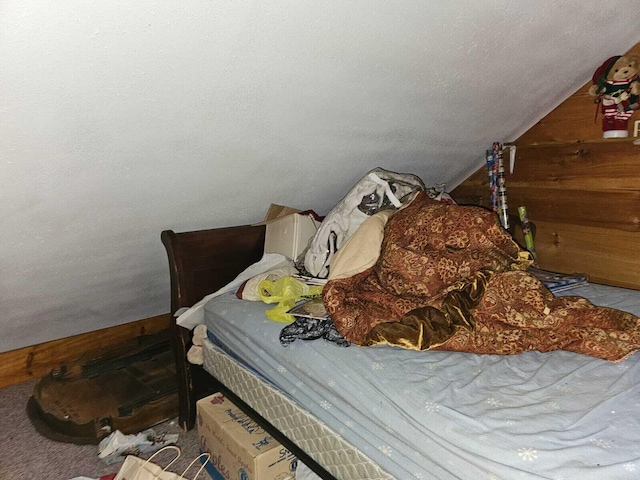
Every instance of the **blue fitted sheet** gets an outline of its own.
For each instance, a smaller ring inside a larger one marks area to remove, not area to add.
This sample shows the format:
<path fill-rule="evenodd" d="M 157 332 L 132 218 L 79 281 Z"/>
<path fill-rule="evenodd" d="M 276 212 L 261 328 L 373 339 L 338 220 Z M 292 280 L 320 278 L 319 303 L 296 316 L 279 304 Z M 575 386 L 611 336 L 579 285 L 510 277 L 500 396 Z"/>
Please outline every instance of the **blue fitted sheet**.
<path fill-rule="evenodd" d="M 239 300 L 232 293 L 210 300 L 205 307 L 205 319 L 211 338 L 238 359 L 323 421 L 397 479 L 501 479 L 607 480 L 640 478 L 640 354 L 635 354 L 618 364 L 564 351 L 546 353 L 532 352 L 511 356 L 481 355 L 452 352 L 419 352 L 385 346 L 344 348 L 323 340 L 297 341 L 285 348 L 279 343 L 278 336 L 283 325 L 266 319 L 264 313 L 271 305 Z M 640 315 L 640 292 L 592 284 L 562 293 L 583 296 L 600 305 L 611 306 Z"/>

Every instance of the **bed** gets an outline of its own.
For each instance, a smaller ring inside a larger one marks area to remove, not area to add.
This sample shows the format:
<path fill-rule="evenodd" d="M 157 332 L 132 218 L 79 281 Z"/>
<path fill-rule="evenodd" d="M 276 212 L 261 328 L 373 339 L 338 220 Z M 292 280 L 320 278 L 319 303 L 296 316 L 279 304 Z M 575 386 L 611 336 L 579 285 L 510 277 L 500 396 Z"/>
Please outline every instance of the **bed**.
<path fill-rule="evenodd" d="M 178 367 L 181 425 L 187 430 L 195 425 L 195 400 L 211 392 L 223 391 L 322 478 L 359 479 L 482 479 L 547 478 L 551 479 L 634 478 L 640 466 L 640 424 L 637 413 L 640 402 L 640 355 L 634 354 L 617 363 L 561 350 L 545 353 L 531 351 L 516 355 L 490 355 L 445 351 L 419 352 L 382 345 L 343 348 L 321 340 L 297 341 L 284 349 L 277 339 L 282 325 L 265 319 L 266 304 L 239 300 L 232 293 L 212 299 L 204 308 L 209 336 L 203 343 L 205 361 L 203 367 L 185 361 L 192 334 L 174 323 L 172 339 Z M 182 233 L 167 231 L 161 233 L 170 264 L 172 312 L 189 307 L 233 280 L 241 271 L 261 259 L 266 228 L 262 225 L 233 227 Z M 640 292 L 593 284 L 566 292 L 591 299 L 595 303 L 640 315 Z"/>

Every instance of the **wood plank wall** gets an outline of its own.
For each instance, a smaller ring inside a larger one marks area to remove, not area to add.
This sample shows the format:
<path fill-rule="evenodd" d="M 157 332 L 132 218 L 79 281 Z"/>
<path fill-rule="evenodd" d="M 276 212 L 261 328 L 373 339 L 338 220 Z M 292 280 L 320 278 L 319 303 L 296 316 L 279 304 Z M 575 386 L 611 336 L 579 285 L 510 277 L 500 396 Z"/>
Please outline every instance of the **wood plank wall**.
<path fill-rule="evenodd" d="M 602 139 L 601 113 L 595 123 L 596 105 L 588 94 L 589 82 L 514 142 L 517 147 L 516 161 L 513 174 L 505 173 L 509 211 L 516 214 L 518 205 L 526 205 L 530 220 L 536 223 L 537 229 L 535 244 L 541 268 L 568 273 L 578 272 L 587 274 L 592 282 L 640 289 L 640 145 L 633 145 L 633 123 L 640 118 L 640 110 L 631 117 L 629 139 Z M 482 167 L 452 192 L 452 196 L 460 203 L 490 206 L 487 168 Z M 629 51 L 640 55 L 640 43 Z"/>
<path fill-rule="evenodd" d="M 142 335 L 150 335 L 170 328 L 171 314 L 162 315 L 91 332 L 48 342 L 11 351 L 0 353 L 0 388 L 27 381 L 38 379 L 63 365 L 72 363 L 88 352 L 113 346 Z"/>

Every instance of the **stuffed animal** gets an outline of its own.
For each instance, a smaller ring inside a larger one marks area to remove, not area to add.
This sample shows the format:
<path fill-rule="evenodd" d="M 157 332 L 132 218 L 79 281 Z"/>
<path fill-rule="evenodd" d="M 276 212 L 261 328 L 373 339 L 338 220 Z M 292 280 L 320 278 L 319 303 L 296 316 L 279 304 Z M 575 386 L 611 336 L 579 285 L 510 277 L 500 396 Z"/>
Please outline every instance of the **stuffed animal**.
<path fill-rule="evenodd" d="M 640 107 L 639 101 L 640 89 L 640 58 L 635 54 L 619 56 L 614 56 L 606 60 L 595 72 L 592 79 L 593 84 L 589 89 L 589 94 L 595 98 L 596 103 L 600 103 L 600 108 L 603 115 L 603 138 L 612 138 L 628 137 L 628 122 L 634 111 Z"/>
<path fill-rule="evenodd" d="M 207 338 L 207 330 L 206 325 L 202 324 L 198 324 L 193 330 L 192 345 L 187 353 L 187 359 L 190 363 L 198 365 L 203 365 L 203 356 L 202 343 L 205 338 Z"/>

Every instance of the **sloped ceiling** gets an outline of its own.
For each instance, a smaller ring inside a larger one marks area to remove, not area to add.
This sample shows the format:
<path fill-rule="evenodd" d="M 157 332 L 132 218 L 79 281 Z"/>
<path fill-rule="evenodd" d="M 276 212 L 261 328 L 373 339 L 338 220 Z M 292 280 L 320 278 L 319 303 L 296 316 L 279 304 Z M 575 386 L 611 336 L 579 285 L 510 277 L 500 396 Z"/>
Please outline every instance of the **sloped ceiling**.
<path fill-rule="evenodd" d="M 481 165 L 484 150 L 494 141 L 512 141 L 587 81 L 608 56 L 623 53 L 640 40 L 638 0 L 563 0 L 539 2 L 504 0 L 417 1 L 253 1 L 183 0 L 179 1 L 5 0 L 0 3 L 0 185 L 2 196 L 0 352 L 168 312 L 169 290 L 167 263 L 159 235 L 162 229 L 184 230 L 260 221 L 270 202 L 327 212 L 365 172 L 376 166 L 420 175 L 427 184 L 446 182 L 450 189 Z"/>

